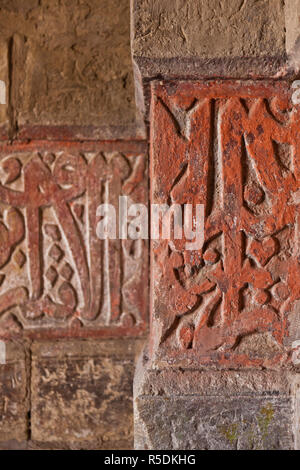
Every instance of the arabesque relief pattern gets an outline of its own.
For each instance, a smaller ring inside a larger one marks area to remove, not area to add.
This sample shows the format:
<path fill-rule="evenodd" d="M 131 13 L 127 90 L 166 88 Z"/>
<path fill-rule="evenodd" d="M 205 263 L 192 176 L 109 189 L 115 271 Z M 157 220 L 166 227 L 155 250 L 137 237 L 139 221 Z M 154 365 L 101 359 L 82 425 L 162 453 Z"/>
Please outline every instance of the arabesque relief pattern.
<path fill-rule="evenodd" d="M 69 335 L 74 336 L 135 334 L 145 329 L 147 274 L 147 244 L 142 240 L 100 240 L 95 233 L 99 219 L 96 215 L 97 207 L 103 203 L 111 203 L 118 211 L 118 199 L 120 195 L 128 195 L 128 202 L 146 202 L 146 161 L 144 155 L 123 153 L 118 151 L 80 152 L 71 148 L 66 149 L 1 152 L 0 163 L 0 316 L 0 333 L 2 337 L 24 334 L 39 336 Z"/>
<path fill-rule="evenodd" d="M 152 340 L 152 353 L 159 362 L 171 364 L 196 365 L 214 363 L 224 366 L 262 365 L 269 366 L 290 360 L 289 336 L 294 322 L 300 320 L 299 302 L 300 296 L 299 236 L 300 108 L 291 104 L 291 94 L 288 83 L 272 82 L 207 81 L 203 82 L 167 83 L 157 82 L 152 89 L 152 116 L 151 157 L 152 203 L 204 204 L 205 216 L 205 241 L 201 250 L 191 251 L 185 250 L 185 240 L 161 240 L 152 242 L 152 313 L 153 317 Z"/>

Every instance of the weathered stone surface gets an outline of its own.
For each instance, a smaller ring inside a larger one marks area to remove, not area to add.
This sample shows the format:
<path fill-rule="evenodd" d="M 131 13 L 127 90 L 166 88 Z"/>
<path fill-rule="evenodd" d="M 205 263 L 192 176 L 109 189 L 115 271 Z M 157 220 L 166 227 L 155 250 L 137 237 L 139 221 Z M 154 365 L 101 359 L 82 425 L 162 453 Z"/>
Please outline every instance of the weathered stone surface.
<path fill-rule="evenodd" d="M 134 382 L 134 392 L 135 396 L 160 396 L 164 395 L 169 396 L 182 396 L 187 394 L 212 397 L 217 396 L 230 397 L 263 395 L 266 391 L 270 395 L 289 395 L 293 389 L 297 386 L 297 374 L 285 373 L 282 371 L 268 371 L 248 370 L 232 371 L 222 370 L 218 371 L 214 370 L 202 370 L 170 369 L 154 370 L 148 369 L 146 374 L 137 367 Z"/>
<path fill-rule="evenodd" d="M 0 442 L 5 442 L 10 440 L 15 441 L 25 441 L 28 437 L 29 427 L 28 414 L 29 408 L 26 357 L 26 353 L 25 346 L 15 343 L 6 342 L 6 364 L 0 364 Z"/>
<path fill-rule="evenodd" d="M 15 128 L 19 130 L 18 136 L 22 138 L 130 138 L 141 137 L 141 132 L 137 129 L 130 47 L 129 4 L 128 0 L 79 0 L 48 0 L 42 1 L 0 0 L 0 40 L 10 41 L 11 54 L 12 104 L 14 112 Z"/>
<path fill-rule="evenodd" d="M 131 0 L 131 16 L 132 52 L 134 67 L 136 98 L 136 105 L 148 120 L 150 99 L 150 81 L 155 78 L 170 79 L 182 79 L 235 78 L 239 79 L 280 77 L 293 74 L 293 70 L 288 64 L 285 47 L 285 21 L 284 2 L 280 0 L 270 2 L 266 0 L 225 0 L 219 1 L 187 0 Z"/>
<path fill-rule="evenodd" d="M 0 139 L 8 137 L 9 125 L 9 121 L 8 98 L 8 92 L 7 88 L 8 84 L 8 77 L 9 73 L 8 66 L 8 44 L 4 41 L 0 41 L 0 80 L 5 83 L 6 91 L 6 104 L 2 104 L 0 99 Z"/>
<path fill-rule="evenodd" d="M 126 449 L 132 448 L 133 433 L 132 404 L 132 386 L 134 362 L 135 355 L 139 352 L 142 344 L 140 340 L 120 340 L 85 341 L 49 342 L 34 343 L 32 350 L 33 367 L 32 372 L 32 410 L 31 421 L 33 442 L 37 445 L 44 445 L 51 447 L 60 443 L 75 448 Z"/>
<path fill-rule="evenodd" d="M 295 443 L 295 447 L 298 451 L 300 448 L 300 385 L 298 381 L 294 389 L 294 397 L 295 395 L 294 402 L 294 427 Z"/>
<path fill-rule="evenodd" d="M 132 202 L 147 203 L 147 163 L 142 145 L 124 144 L 55 144 L 40 148 L 35 145 L 3 146 L 0 150 L 0 165 L 1 173 L 0 196 L 1 220 L 0 229 L 0 336 L 5 337 L 28 335 L 33 337 L 138 335 L 145 331 L 147 310 L 147 244 L 142 240 L 101 240 L 97 237 L 96 228 L 100 218 L 96 214 L 98 206 L 103 203 L 112 203 L 118 212 L 119 195 L 127 195 L 129 206 Z"/>
<path fill-rule="evenodd" d="M 212 397 L 178 396 L 176 397 L 141 397 L 136 402 L 136 415 L 138 423 L 136 433 L 135 448 L 162 450 L 168 449 L 193 450 L 225 450 L 229 449 L 244 450 L 280 450 L 294 449 L 294 439 L 291 431 L 292 411 L 292 400 L 287 397 L 266 396 L 225 398 L 221 397 Z"/>
<path fill-rule="evenodd" d="M 247 371 L 193 370 L 178 368 L 154 370 L 146 356 L 140 356 L 135 374 L 134 385 L 135 449 L 188 449 L 192 450 L 243 449 L 290 449 L 297 448 L 299 437 L 299 415 L 294 411 L 299 405 L 299 378 L 297 374 L 272 371 L 251 370 Z"/>
<path fill-rule="evenodd" d="M 228 0 L 206 2 L 202 0 L 186 1 L 178 0 L 171 3 L 167 0 L 141 0 L 133 3 L 133 16 L 135 20 L 135 35 L 133 45 L 134 55 L 153 58 L 194 57 L 223 57 L 230 56 L 237 57 L 266 55 L 283 54 L 285 49 L 284 18 L 283 1 L 276 0 L 271 3 L 265 0 L 260 2 L 253 0 L 248 1 Z"/>
<path fill-rule="evenodd" d="M 210 76 L 239 76 L 248 77 L 252 74 L 260 74 L 267 76 L 276 73 L 284 63 L 285 57 L 285 37 L 284 6 L 281 0 L 271 2 L 267 1 L 214 0 L 209 2 L 202 0 L 177 0 L 173 2 L 166 0 L 132 0 L 132 50 L 134 59 L 138 65 L 143 77 L 152 77 L 159 74 L 166 78 L 173 76 L 180 76 L 184 77 L 193 76 L 197 77 Z"/>
<path fill-rule="evenodd" d="M 291 104 L 291 90 L 287 82 L 206 81 L 202 82 L 156 82 L 153 86 L 151 122 L 151 174 L 152 186 L 151 203 L 203 204 L 205 213 L 204 244 L 201 250 L 186 250 L 186 239 L 157 240 L 152 242 L 152 310 L 153 322 L 150 353 L 157 366 L 174 365 L 186 367 L 196 367 L 213 364 L 222 367 L 277 367 L 290 361 L 299 319 L 300 279 L 299 250 L 299 198 L 300 178 L 299 128 L 300 108 Z"/>
<path fill-rule="evenodd" d="M 22 442 L 14 440 L 11 440 L 7 441 L 0 441 L 0 450 L 28 450 L 28 441 L 22 441 Z"/>
<path fill-rule="evenodd" d="M 300 70 L 299 69 L 300 63 L 300 36 L 299 32 L 300 20 L 300 0 L 288 0 L 284 2 L 285 12 L 286 36 L 286 50 L 288 55 L 289 61 L 289 66 L 296 71 Z"/>

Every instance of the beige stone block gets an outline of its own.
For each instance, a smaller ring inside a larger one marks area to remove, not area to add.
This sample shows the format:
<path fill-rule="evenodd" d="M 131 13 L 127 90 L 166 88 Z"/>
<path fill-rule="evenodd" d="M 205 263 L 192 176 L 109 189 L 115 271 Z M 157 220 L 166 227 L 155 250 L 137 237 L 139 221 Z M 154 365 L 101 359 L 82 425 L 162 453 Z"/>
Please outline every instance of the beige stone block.
<path fill-rule="evenodd" d="M 0 441 L 23 441 L 27 439 L 28 435 L 28 395 L 26 357 L 25 347 L 16 343 L 6 343 L 6 353 L 5 364 L 0 364 Z"/>
<path fill-rule="evenodd" d="M 141 340 L 122 340 L 78 341 L 33 343 L 32 395 L 32 440 L 37 443 L 47 443 L 52 446 L 59 442 L 75 447 L 106 449 L 131 448 L 133 444 L 132 387 L 134 363 L 135 356 L 141 346 Z"/>

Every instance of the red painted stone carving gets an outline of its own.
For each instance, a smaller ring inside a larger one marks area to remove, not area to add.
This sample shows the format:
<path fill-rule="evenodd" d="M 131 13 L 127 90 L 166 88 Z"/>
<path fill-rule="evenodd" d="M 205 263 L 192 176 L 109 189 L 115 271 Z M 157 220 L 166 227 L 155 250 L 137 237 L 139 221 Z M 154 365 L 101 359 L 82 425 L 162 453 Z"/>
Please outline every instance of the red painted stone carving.
<path fill-rule="evenodd" d="M 151 353 L 158 363 L 171 365 L 196 366 L 214 363 L 221 366 L 273 366 L 290 360 L 292 344 L 290 333 L 300 319 L 299 218 L 300 130 L 300 109 L 291 105 L 289 84 L 282 82 L 207 81 L 203 82 L 156 82 L 152 88 L 151 178 L 152 182 L 151 203 L 205 204 L 205 241 L 202 249 L 197 251 L 185 251 L 185 240 L 166 240 L 152 241 L 152 320 Z"/>
<path fill-rule="evenodd" d="M 96 227 L 99 219 L 96 215 L 97 207 L 102 203 L 111 203 L 118 209 L 118 199 L 120 195 L 128 195 L 128 202 L 147 202 L 146 157 L 137 150 L 123 152 L 112 149 L 104 151 L 63 144 L 49 149 L 38 149 L 24 145 L 19 148 L 2 149 L 0 156 L 0 336 L 5 337 L 23 334 L 35 337 L 58 336 L 132 335 L 140 333 L 145 329 L 147 274 L 147 244 L 142 240 L 99 240 L 96 234 Z"/>

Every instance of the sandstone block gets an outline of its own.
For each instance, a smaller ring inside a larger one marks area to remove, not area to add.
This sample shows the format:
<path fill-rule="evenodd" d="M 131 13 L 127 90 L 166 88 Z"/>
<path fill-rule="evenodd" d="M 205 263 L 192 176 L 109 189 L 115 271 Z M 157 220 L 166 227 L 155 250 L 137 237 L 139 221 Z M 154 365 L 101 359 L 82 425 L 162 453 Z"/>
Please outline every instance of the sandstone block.
<path fill-rule="evenodd" d="M 149 83 L 155 78 L 170 79 L 180 79 L 235 78 L 239 79 L 280 77 L 293 73 L 287 62 L 285 42 L 286 37 L 285 26 L 287 30 L 287 37 L 291 34 L 288 28 L 298 31 L 293 25 L 297 20 L 295 2 L 290 0 L 291 5 L 285 7 L 292 12 L 293 20 L 285 22 L 284 4 L 290 3 L 279 0 L 270 2 L 266 0 L 262 1 L 216 0 L 211 1 L 199 0 L 178 0 L 171 2 L 167 0 L 131 0 L 131 17 L 132 53 L 134 65 L 136 100 L 137 106 L 148 120 L 150 95 Z"/>
<path fill-rule="evenodd" d="M 129 205 L 134 202 L 147 204 L 147 164 L 143 146 L 136 144 L 55 144 L 40 148 L 34 144 L 14 146 L 3 146 L 0 152 L 0 166 L 2 178 L 0 186 L 0 210 L 3 221 L 0 225 L 1 248 L 0 253 L 0 333 L 2 338 L 28 336 L 32 337 L 93 336 L 133 336 L 143 334 L 146 328 L 147 304 L 147 244 L 145 240 L 98 239 L 96 231 L 100 216 L 96 215 L 98 206 L 103 203 L 112 204 L 118 214 L 119 195 L 127 195 Z"/>
<path fill-rule="evenodd" d="M 198 203 L 204 205 L 204 242 L 203 247 L 189 250 L 186 245 L 188 238 L 165 240 L 153 240 L 151 249 L 152 263 L 152 307 L 153 324 L 150 349 L 151 358 L 159 365 L 193 367 L 216 365 L 220 367 L 278 367 L 291 362 L 293 348 L 299 339 L 299 317 L 300 279 L 298 227 L 299 207 L 297 195 L 299 190 L 299 107 L 291 104 L 292 90 L 287 82 L 193 81 L 187 82 L 155 82 L 152 87 L 151 134 L 151 157 L 152 203 L 192 204 L 194 209 Z"/>
<path fill-rule="evenodd" d="M 242 371 L 195 370 L 181 368 L 163 369 L 153 369 L 149 360 L 142 355 L 135 371 L 134 389 L 135 449 L 143 450 L 148 449 L 163 450 L 167 449 L 180 450 L 279 450 L 297 449 L 299 444 L 299 378 L 297 374 L 284 372 L 247 370 Z"/>
<path fill-rule="evenodd" d="M 17 343 L 6 342 L 6 364 L 0 364 L 0 443 L 0 447 L 7 441 L 14 441 L 18 447 L 20 442 L 24 442 L 28 437 L 29 429 L 29 421 L 28 417 L 29 405 L 29 378 L 28 376 L 29 370 L 25 347 Z"/>
<path fill-rule="evenodd" d="M 45 445 L 49 448 L 60 444 L 73 448 L 124 449 L 131 449 L 133 444 L 132 387 L 134 359 L 141 346 L 141 340 L 122 340 L 82 341 L 52 342 L 34 343 L 32 351 L 33 364 L 32 375 L 32 414 L 31 419 L 33 443 L 38 446 Z"/>
<path fill-rule="evenodd" d="M 127 0 L 105 0 L 100 3 L 96 0 L 72 1 L 49 0 L 41 2 L 37 0 L 24 2 L 19 0 L 10 1 L 2 0 L 0 4 L 0 40 L 10 42 L 11 52 L 13 111 L 19 138 L 58 139 L 100 139 L 131 138 L 142 137 L 136 122 L 136 116 L 130 48 L 129 4 Z"/>

